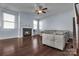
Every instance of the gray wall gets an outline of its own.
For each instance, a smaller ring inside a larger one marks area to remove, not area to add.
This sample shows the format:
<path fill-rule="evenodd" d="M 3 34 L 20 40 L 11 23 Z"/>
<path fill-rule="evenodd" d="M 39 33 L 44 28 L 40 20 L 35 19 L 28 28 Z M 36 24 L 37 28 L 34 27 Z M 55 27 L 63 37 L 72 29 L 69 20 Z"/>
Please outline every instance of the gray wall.
<path fill-rule="evenodd" d="M 34 16 L 33 14 L 26 12 L 28 13 L 22 12 L 16 12 L 9 10 L 0 8 L 0 39 L 14 38 L 17 37 L 22 37 L 22 33 L 23 35 L 22 30 L 25 26 L 25 28 L 33 28 L 33 24 Z M 2 23 L 3 19 L 2 18 L 2 14 L 1 14 L 3 11 L 15 14 L 16 16 L 16 26 L 15 24 L 16 28 L 11 30 L 10 28 L 9 30 L 3 29 L 3 24 Z"/>
<path fill-rule="evenodd" d="M 40 25 L 41 29 L 40 28 L 41 32 L 43 30 L 68 30 L 72 32 L 73 34 L 73 11 L 67 11 L 69 12 L 65 12 L 51 17 L 45 18 L 47 19 L 40 20 L 40 24 L 42 25 Z"/>
<path fill-rule="evenodd" d="M 20 11 L 17 12 L 5 9 L 1 8 L 0 9 L 0 39 L 14 38 L 17 37 L 22 37 L 23 33 L 22 29 L 23 31 L 23 28 L 32 28 L 32 36 L 33 34 L 33 20 L 35 19 L 34 15 L 35 16 L 34 14 L 26 12 L 18 12 Z M 16 26 L 15 24 L 16 28 L 11 30 L 10 28 L 9 30 L 3 29 L 3 24 L 2 23 L 3 19 L 2 18 L 2 14 L 1 14 L 3 11 L 15 14 L 16 16 Z"/>
<path fill-rule="evenodd" d="M 13 11 L 1 8 L 0 9 L 0 39 L 3 39 L 16 37 L 18 36 L 18 16 L 17 18 L 18 14 L 18 13 Z M 2 20 L 3 16 L 2 18 L 2 12 L 6 12 L 11 13 L 16 15 L 16 20 L 15 29 L 4 29 L 3 26 L 3 18 Z"/>
<path fill-rule="evenodd" d="M 35 19 L 35 15 L 31 13 L 26 12 L 28 13 L 22 12 L 17 12 L 19 13 L 9 10 L 0 8 L 0 39 L 11 38 L 20 36 L 18 37 L 22 37 L 22 30 L 24 27 L 29 28 L 33 28 L 33 20 Z M 72 27 L 73 23 L 73 19 L 72 21 L 73 17 L 73 11 L 67 11 L 69 12 L 60 13 L 62 14 L 55 15 L 51 17 L 49 17 L 45 19 L 43 19 L 40 21 L 41 25 L 41 29 L 39 30 L 46 30 L 50 29 L 55 30 L 68 30 L 73 32 L 73 25 Z M 3 29 L 2 19 L 2 15 L 1 14 L 3 10 L 7 12 L 8 12 L 12 13 L 16 15 L 16 28 L 13 30 L 9 30 Z M 17 18 L 18 16 L 19 18 L 20 19 Z M 18 23 L 18 21 L 19 21 L 19 22 Z M 32 31 L 32 33 L 33 33 L 33 32 Z"/>
<path fill-rule="evenodd" d="M 34 16 L 33 14 L 26 12 L 28 13 L 21 12 L 20 15 L 20 37 L 22 37 L 22 33 L 23 35 L 22 30 L 24 28 L 33 28 L 33 24 Z M 32 33 L 33 33 L 33 32 L 32 31 Z"/>

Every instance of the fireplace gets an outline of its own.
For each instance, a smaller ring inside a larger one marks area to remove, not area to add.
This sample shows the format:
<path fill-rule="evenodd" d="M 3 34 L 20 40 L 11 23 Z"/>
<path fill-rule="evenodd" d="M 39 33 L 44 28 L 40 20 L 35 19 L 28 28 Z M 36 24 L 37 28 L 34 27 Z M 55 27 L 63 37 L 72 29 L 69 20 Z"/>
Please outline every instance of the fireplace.
<path fill-rule="evenodd" d="M 28 37 L 32 35 L 32 28 L 23 28 L 23 37 Z"/>

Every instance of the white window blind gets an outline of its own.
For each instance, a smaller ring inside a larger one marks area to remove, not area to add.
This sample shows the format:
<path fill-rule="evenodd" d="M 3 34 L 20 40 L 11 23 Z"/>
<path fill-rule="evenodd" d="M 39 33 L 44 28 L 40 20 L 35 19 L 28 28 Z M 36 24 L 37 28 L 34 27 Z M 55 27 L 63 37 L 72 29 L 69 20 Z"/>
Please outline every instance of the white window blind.
<path fill-rule="evenodd" d="M 6 29 L 14 29 L 15 27 L 15 15 L 7 13 L 3 13 L 3 28 Z"/>

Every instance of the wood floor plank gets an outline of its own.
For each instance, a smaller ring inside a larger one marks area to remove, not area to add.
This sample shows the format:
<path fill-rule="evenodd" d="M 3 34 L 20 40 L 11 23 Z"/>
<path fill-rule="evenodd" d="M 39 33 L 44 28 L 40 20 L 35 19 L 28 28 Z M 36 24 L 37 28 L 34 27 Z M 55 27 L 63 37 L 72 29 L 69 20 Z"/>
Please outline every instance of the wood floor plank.
<path fill-rule="evenodd" d="M 0 55 L 3 56 L 62 56 L 66 54 L 67 56 L 69 52 L 66 51 L 66 49 L 62 51 L 52 47 L 47 46 L 42 44 L 42 38 L 40 37 L 32 37 L 28 39 L 26 38 L 22 38 L 16 39 L 18 38 L 14 39 L 0 40 Z M 66 48 L 67 48 L 67 47 L 66 46 Z"/>

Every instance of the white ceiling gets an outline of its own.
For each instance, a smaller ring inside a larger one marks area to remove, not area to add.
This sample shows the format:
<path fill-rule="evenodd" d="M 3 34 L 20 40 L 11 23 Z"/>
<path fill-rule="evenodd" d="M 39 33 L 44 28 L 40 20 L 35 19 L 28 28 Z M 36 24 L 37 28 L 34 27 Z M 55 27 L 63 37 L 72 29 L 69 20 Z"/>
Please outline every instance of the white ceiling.
<path fill-rule="evenodd" d="M 68 11 L 73 10 L 73 4 L 71 3 L 43 3 L 45 6 L 46 7 L 48 8 L 48 12 L 45 14 L 50 15 L 52 15 L 50 14 L 54 15 L 59 13 Z M 9 9 L 16 11 L 25 12 L 35 13 L 34 7 L 35 3 L 0 3 L 0 7 L 1 7 Z"/>

